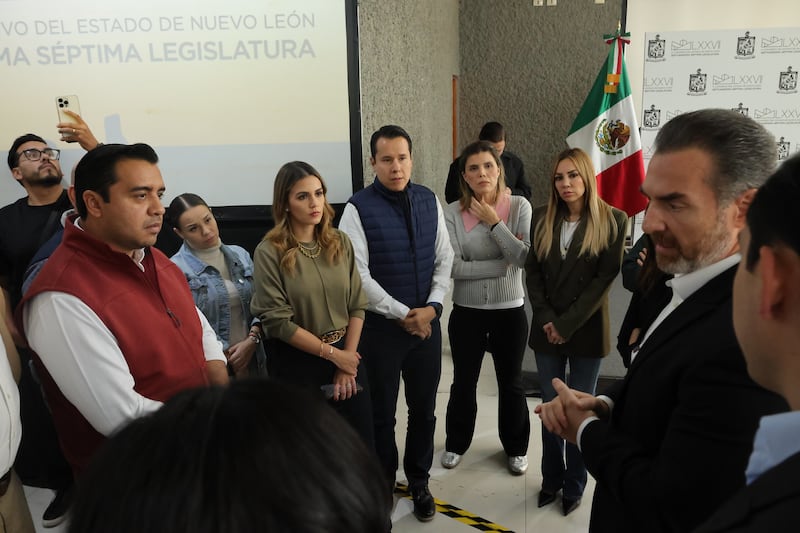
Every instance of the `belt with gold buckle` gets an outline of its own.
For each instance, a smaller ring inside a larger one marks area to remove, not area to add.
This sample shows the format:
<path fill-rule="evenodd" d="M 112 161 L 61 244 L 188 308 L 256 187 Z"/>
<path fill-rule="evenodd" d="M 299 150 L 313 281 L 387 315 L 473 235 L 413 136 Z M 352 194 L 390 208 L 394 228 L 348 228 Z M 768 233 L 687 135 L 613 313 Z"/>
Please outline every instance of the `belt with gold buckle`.
<path fill-rule="evenodd" d="M 346 332 L 346 328 L 341 328 L 341 329 L 329 331 L 321 335 L 320 338 L 323 343 L 329 344 L 333 344 L 339 341 L 344 337 Z"/>

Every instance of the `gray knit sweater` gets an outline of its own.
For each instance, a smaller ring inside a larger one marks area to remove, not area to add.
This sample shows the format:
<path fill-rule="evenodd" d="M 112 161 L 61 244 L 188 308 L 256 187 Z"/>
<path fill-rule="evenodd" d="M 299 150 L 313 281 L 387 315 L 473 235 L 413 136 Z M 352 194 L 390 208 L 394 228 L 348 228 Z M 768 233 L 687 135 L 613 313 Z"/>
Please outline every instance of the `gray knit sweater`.
<path fill-rule="evenodd" d="M 491 230 L 481 222 L 467 234 L 462 218 L 460 205 L 458 201 L 449 204 L 445 212 L 445 219 L 451 242 L 455 253 L 451 276 L 454 280 L 453 301 L 456 305 L 471 306 L 512 302 L 525 297 L 522 277 L 523 269 L 530 246 L 530 229 L 532 209 L 528 200 L 520 196 L 511 196 L 511 203 L 508 224 L 501 221 Z"/>

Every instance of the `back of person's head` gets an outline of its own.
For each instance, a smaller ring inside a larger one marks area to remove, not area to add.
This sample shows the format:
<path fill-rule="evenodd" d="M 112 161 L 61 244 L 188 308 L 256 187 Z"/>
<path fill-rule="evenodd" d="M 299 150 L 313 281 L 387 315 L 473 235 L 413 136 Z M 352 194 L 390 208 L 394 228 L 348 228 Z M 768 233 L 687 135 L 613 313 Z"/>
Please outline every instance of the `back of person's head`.
<path fill-rule="evenodd" d="M 124 160 L 142 160 L 154 164 L 158 164 L 158 157 L 153 148 L 146 144 L 139 143 L 131 145 L 117 144 L 104 144 L 86 153 L 77 164 L 74 173 L 75 205 L 78 215 L 82 218 L 87 217 L 87 208 L 82 194 L 87 191 L 93 191 L 98 193 L 105 202 L 109 202 L 109 188 L 117 181 L 116 170 L 117 163 Z"/>
<path fill-rule="evenodd" d="M 503 126 L 498 122 L 491 121 L 484 124 L 479 132 L 478 139 L 482 141 L 486 141 L 494 143 L 498 143 L 506 140 L 506 134 Z"/>
<path fill-rule="evenodd" d="M 405 129 L 396 125 L 384 125 L 373 133 L 370 140 L 370 145 L 371 155 L 373 159 L 376 157 L 377 151 L 377 142 L 380 138 L 393 139 L 401 137 L 407 141 L 408 144 L 409 156 L 412 152 L 412 141 L 410 136 Z"/>
<path fill-rule="evenodd" d="M 18 151 L 20 146 L 28 142 L 40 142 L 44 144 L 47 144 L 45 140 L 39 136 L 31 133 L 28 133 L 15 139 L 8 153 L 7 162 L 10 170 L 12 170 L 19 165 L 19 156 Z"/>
<path fill-rule="evenodd" d="M 693 148 L 701 149 L 711 157 L 715 164 L 712 181 L 709 185 L 714 192 L 720 207 L 725 207 L 744 192 L 762 185 L 775 168 L 777 153 L 774 137 L 761 125 L 752 119 L 730 109 L 704 109 L 679 115 L 663 125 L 655 140 L 655 153 L 668 153 Z"/>
<path fill-rule="evenodd" d="M 166 210 L 165 215 L 165 219 L 170 226 L 175 229 L 180 229 L 180 216 L 189 209 L 199 206 L 204 206 L 210 210 L 208 205 L 199 195 L 192 193 L 183 193 L 174 198 Z"/>
<path fill-rule="evenodd" d="M 205 533 L 290 532 L 370 533 L 387 529 L 391 508 L 391 496 L 379 466 L 353 429 L 325 403 L 309 393 L 286 384 L 264 379 L 250 379 L 233 381 L 229 387 L 192 390 L 178 394 L 155 413 L 134 421 L 107 441 L 79 483 L 71 514 L 71 533 Z"/>
<path fill-rule="evenodd" d="M 743 251 L 747 269 L 753 271 L 759 260 L 759 251 L 762 246 L 784 245 L 800 256 L 800 226 L 797 222 L 795 211 L 800 204 L 800 154 L 797 154 L 783 163 L 758 191 L 748 210 L 746 217 L 750 235 L 749 249 Z"/>

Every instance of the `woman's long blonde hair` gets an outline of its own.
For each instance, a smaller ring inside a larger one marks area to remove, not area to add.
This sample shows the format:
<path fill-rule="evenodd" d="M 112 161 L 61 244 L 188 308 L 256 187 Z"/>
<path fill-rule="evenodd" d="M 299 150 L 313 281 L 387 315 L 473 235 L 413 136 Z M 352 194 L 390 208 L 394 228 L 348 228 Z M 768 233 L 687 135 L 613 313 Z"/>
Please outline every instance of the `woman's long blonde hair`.
<path fill-rule="evenodd" d="M 596 256 L 606 249 L 620 230 L 617 226 L 616 219 L 612 216 L 611 207 L 598 196 L 594 168 L 590 157 L 580 148 L 571 148 L 561 152 L 557 157 L 551 175 L 551 189 L 545 217 L 540 220 L 535 229 L 533 242 L 537 258 L 541 261 L 545 259 L 553 247 L 560 245 L 554 237 L 554 230 L 560 220 L 566 217 L 569 213 L 567 205 L 561 198 L 555 186 L 555 175 L 558 164 L 567 159 L 571 161 L 580 175 L 585 188 L 583 199 L 584 203 L 582 216 L 587 216 L 586 230 L 579 253 L 583 255 Z"/>
<path fill-rule="evenodd" d="M 291 275 L 295 272 L 296 260 L 299 244 L 292 231 L 289 213 L 289 196 L 292 188 L 300 180 L 309 176 L 313 176 L 319 179 L 325 194 L 327 194 L 327 188 L 324 181 L 318 171 L 309 164 L 301 161 L 295 161 L 284 164 L 279 170 L 274 181 L 273 208 L 273 215 L 275 226 L 263 237 L 273 244 L 281 256 L 280 266 L 283 271 Z M 335 212 L 328 202 L 326 196 L 322 210 L 322 217 L 320 222 L 315 228 L 315 237 L 325 257 L 329 264 L 334 264 L 339 261 L 343 253 L 341 240 L 337 232 L 333 229 L 332 222 Z"/>

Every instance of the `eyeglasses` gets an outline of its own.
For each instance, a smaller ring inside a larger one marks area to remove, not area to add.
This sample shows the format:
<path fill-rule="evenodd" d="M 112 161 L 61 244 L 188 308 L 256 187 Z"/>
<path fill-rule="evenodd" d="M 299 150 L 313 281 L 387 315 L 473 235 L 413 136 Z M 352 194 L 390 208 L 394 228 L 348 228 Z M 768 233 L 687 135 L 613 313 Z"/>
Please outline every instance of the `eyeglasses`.
<path fill-rule="evenodd" d="M 46 148 L 44 150 L 40 150 L 31 148 L 22 151 L 19 155 L 24 155 L 28 161 L 40 161 L 42 154 L 47 155 L 49 159 L 54 160 L 60 160 L 60 149 Z"/>

